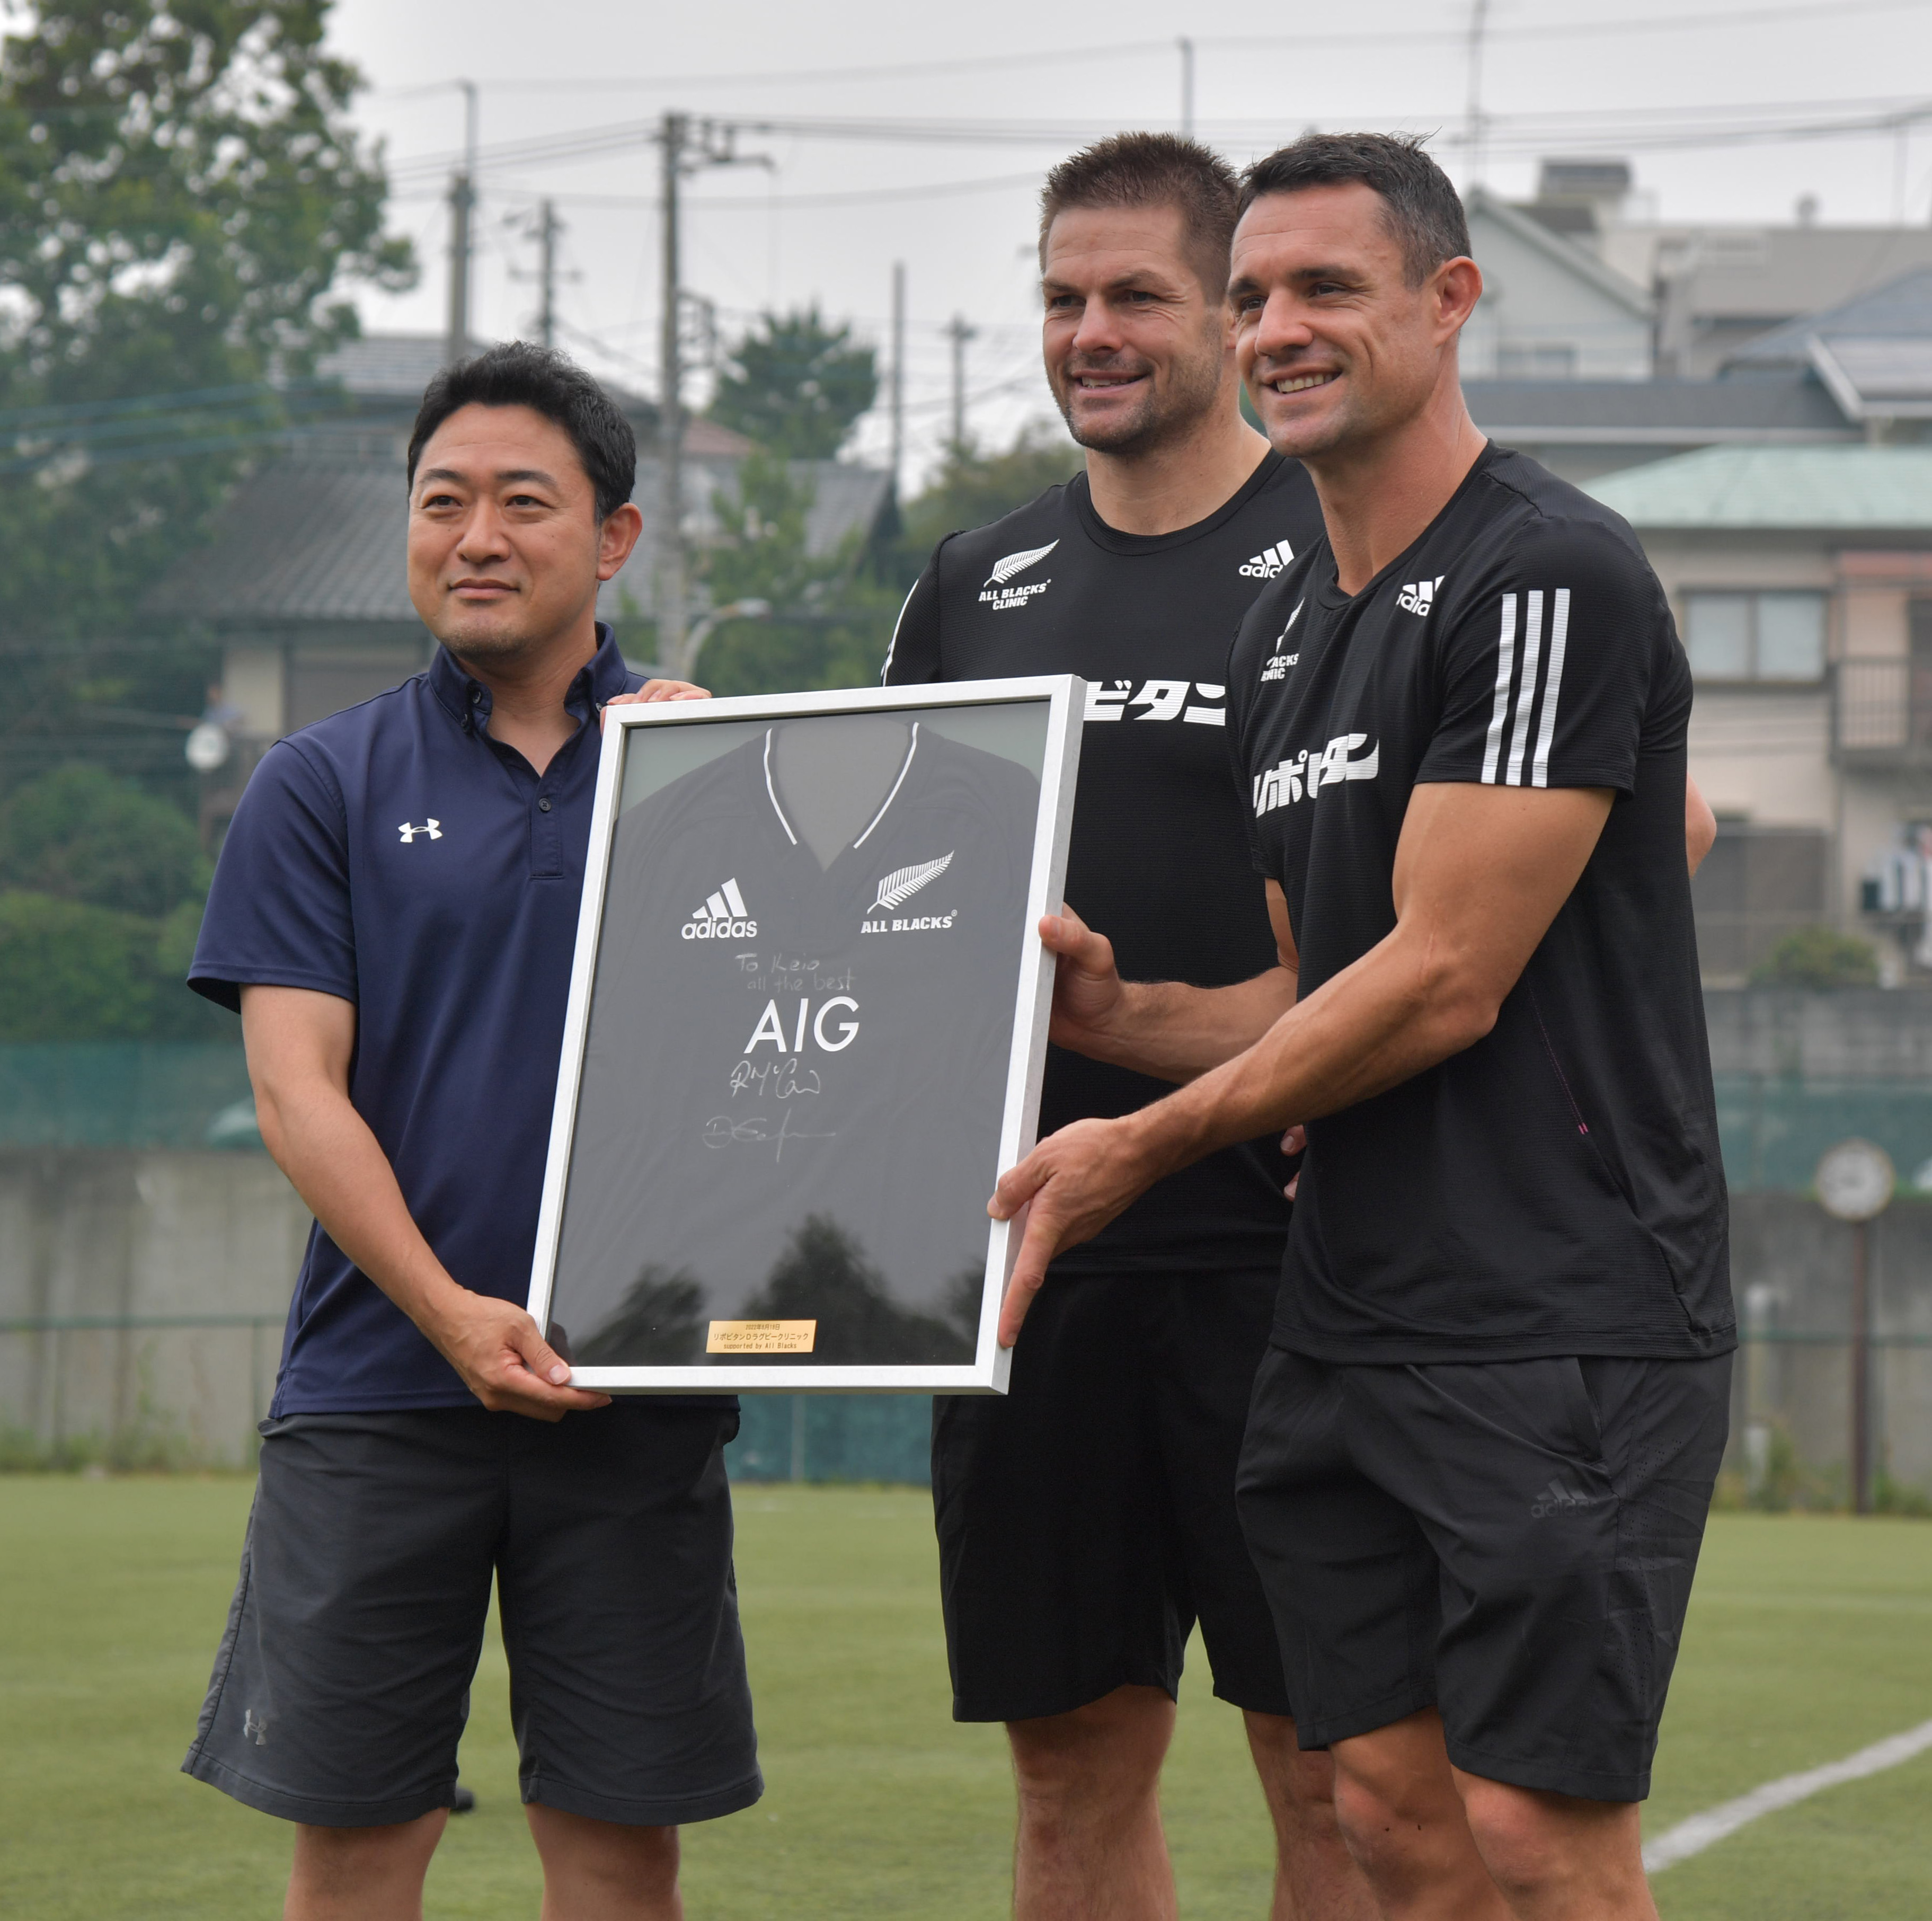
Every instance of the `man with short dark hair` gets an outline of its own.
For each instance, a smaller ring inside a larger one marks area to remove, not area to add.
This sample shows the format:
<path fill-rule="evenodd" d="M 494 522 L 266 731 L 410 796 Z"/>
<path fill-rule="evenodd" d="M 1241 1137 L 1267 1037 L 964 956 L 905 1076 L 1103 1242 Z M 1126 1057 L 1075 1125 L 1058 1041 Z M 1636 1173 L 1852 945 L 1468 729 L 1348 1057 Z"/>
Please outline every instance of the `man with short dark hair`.
<path fill-rule="evenodd" d="M 760 1793 L 732 1573 L 730 1505 L 721 1451 L 736 1424 L 730 1399 L 618 1403 L 578 1389 L 522 1305 L 529 1281 L 594 794 L 600 707 L 639 686 L 594 614 L 598 586 L 621 568 L 640 534 L 632 430 L 594 380 L 548 350 L 514 344 L 444 370 L 427 389 L 408 453 L 411 599 L 442 648 L 426 673 L 276 744 L 254 775 L 223 849 L 191 973 L 196 989 L 240 1013 L 263 1140 L 316 1217 L 291 1310 L 238 1588 L 186 1772 L 298 1826 L 286 1914 L 293 1921 L 419 1916 L 424 1874 L 445 1821 L 494 1577 L 529 1822 L 544 1866 L 544 1914 L 565 1921 L 676 1916 L 678 1824 L 742 1808 Z M 682 683 L 657 682 L 646 698 L 682 698 Z"/>
<path fill-rule="evenodd" d="M 1007 1724 L 1019 1793 L 1015 1908 L 1022 1921 L 1172 1915 L 1174 1898 L 1156 1796 L 1188 1634 L 1199 1622 L 1219 1695 L 1240 1707 L 1279 1840 L 1274 1916 L 1366 1917 L 1370 1900 L 1335 1830 L 1326 1756 L 1299 1751 L 1271 1618 L 1240 1535 L 1233 1493 L 1243 1418 L 1272 1316 L 1288 1211 L 1281 1190 L 1291 1171 L 1272 1137 L 1231 1145 L 1160 1186 L 1104 1234 L 1058 1262 L 1014 1361 L 1008 1396 L 936 1402 L 932 1470 L 956 1716 Z M 1274 954 L 1261 885 L 1246 862 L 1225 746 L 1226 647 L 1255 594 L 1321 534 L 1313 490 L 1242 420 L 1223 297 L 1238 185 L 1226 164 L 1195 143 L 1164 134 L 1123 134 L 1072 156 L 1046 178 L 1040 230 L 1046 374 L 1071 433 L 1088 451 L 1084 473 L 995 524 L 943 541 L 902 612 L 884 674 L 893 683 L 1072 671 L 1090 683 L 1066 891 L 1078 909 L 1114 931 L 1130 972 L 1213 986 L 1248 979 Z M 1158 1082 L 1054 1049 L 1046 1072 L 1041 1127 L 1132 1112 L 1162 1092 Z"/>
<path fill-rule="evenodd" d="M 1486 443 L 1462 404 L 1455 350 L 1482 289 L 1454 189 L 1417 145 L 1378 136 L 1316 135 L 1257 163 L 1247 176 L 1230 284 L 1242 370 L 1275 446 L 1304 461 L 1320 494 L 1326 531 L 1255 604 L 1229 659 L 1230 730 L 1256 868 L 1265 876 L 1282 965 L 1238 987 L 1124 985 L 1105 941 L 1069 914 L 1042 923 L 1059 955 L 1054 1029 L 1064 1044 L 1184 1085 L 1135 1115 L 1076 1123 L 1001 1178 L 994 1211 L 1030 1210 L 1001 1329 L 1012 1340 L 1058 1249 L 1095 1233 L 1156 1178 L 1267 1126 L 1305 1125 L 1309 1143 L 1271 1348 L 1257 1379 L 1240 1472 L 1242 1517 L 1280 1624 L 1301 1739 L 1330 1748 L 1341 1826 L 1392 1921 L 1651 1921 L 1637 1820 L 1725 1431 L 1732 1349 L 1726 1206 L 1682 842 L 1690 677 L 1660 588 L 1626 524 L 1530 461 Z"/>

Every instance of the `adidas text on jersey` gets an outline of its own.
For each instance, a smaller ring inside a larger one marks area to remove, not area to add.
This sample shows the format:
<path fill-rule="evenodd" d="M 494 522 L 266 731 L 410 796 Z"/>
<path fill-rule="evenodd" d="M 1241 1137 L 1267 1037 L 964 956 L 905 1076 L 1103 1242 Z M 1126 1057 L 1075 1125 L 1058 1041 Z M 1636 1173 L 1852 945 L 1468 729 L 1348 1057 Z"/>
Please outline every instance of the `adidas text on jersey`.
<path fill-rule="evenodd" d="M 1271 579 L 1285 569 L 1294 560 L 1293 551 L 1288 540 L 1284 539 L 1268 548 L 1241 565 L 1238 571 L 1242 578 Z"/>
<path fill-rule="evenodd" d="M 1404 611 L 1426 618 L 1430 612 L 1435 596 L 1446 575 L 1402 585 L 1397 598 L 1396 605 Z"/>
<path fill-rule="evenodd" d="M 752 918 L 735 878 L 728 880 L 698 908 L 681 929 L 682 939 L 754 939 L 758 933 L 758 923 Z"/>

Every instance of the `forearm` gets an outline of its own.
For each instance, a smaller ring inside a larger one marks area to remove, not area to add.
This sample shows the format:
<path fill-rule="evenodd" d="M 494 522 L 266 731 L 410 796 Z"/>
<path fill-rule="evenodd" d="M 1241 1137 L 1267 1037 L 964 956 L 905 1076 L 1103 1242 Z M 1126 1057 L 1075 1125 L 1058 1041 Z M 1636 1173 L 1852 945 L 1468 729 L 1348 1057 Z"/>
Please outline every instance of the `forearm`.
<path fill-rule="evenodd" d="M 1295 1004 L 1296 976 L 1278 965 L 1247 981 L 1221 988 L 1202 989 L 1176 983 L 1124 983 L 1120 1012 L 1103 1032 L 1054 1037 L 1075 1049 L 1149 1076 L 1186 1084 L 1253 1047 Z"/>
<path fill-rule="evenodd" d="M 1393 1087 L 1473 1043 L 1494 1022 L 1494 1002 L 1461 977 L 1459 971 L 1400 928 L 1357 962 L 1280 1015 L 1250 1046 L 1200 1074 L 1179 1091 L 1126 1118 L 1154 1180 L 1220 1148 L 1330 1114 Z"/>
<path fill-rule="evenodd" d="M 280 1085 L 273 1076 L 256 1074 L 256 1109 L 266 1146 L 331 1239 L 418 1328 L 430 1334 L 462 1289 L 438 1259 L 410 1213 L 391 1165 L 373 1133 L 345 1094 L 332 1085 L 312 1080 Z"/>

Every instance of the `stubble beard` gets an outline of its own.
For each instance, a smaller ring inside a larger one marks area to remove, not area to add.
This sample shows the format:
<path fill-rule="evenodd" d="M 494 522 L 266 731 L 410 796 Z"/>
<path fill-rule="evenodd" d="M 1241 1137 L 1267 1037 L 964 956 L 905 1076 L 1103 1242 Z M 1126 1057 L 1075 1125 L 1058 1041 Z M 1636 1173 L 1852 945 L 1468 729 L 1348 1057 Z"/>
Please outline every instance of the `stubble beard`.
<path fill-rule="evenodd" d="M 1222 382 L 1222 356 L 1217 329 L 1211 351 L 1169 361 L 1167 391 L 1160 393 L 1151 379 L 1140 402 L 1128 416 L 1084 428 L 1079 425 L 1072 401 L 1078 376 L 1070 374 L 1058 398 L 1070 434 L 1080 446 L 1115 457 L 1142 457 L 1190 436 L 1213 410 Z M 1088 368 L 1083 373 L 1104 372 L 1106 369 Z"/>

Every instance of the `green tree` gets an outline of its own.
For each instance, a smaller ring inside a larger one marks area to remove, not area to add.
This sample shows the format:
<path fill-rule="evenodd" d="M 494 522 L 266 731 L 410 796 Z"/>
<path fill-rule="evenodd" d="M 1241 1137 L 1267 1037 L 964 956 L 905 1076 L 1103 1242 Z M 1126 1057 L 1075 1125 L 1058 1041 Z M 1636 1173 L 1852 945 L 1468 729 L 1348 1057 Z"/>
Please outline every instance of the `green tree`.
<path fill-rule="evenodd" d="M 0 893 L 0 1041 L 17 1043 L 144 1037 L 154 1025 L 157 983 L 152 963 L 155 934 L 152 924 L 137 917 L 37 893 Z"/>
<path fill-rule="evenodd" d="M 111 777 L 98 767 L 76 765 L 64 767 L 20 789 L 0 807 L 0 885 L 150 917 L 160 917 L 206 890 L 210 872 L 194 827 L 178 809 Z"/>
<path fill-rule="evenodd" d="M 750 598 L 765 601 L 774 611 L 770 619 L 722 623 L 705 646 L 696 668 L 698 679 L 718 694 L 743 694 L 873 684 L 877 680 L 899 597 L 869 566 L 863 536 L 856 532 L 833 554 L 813 556 L 807 546 L 807 519 L 814 497 L 812 487 L 781 458 L 760 451 L 741 463 L 735 494 L 718 502 L 724 539 L 704 557 L 701 575 L 713 606 Z"/>
<path fill-rule="evenodd" d="M 1814 926 L 1797 929 L 1780 940 L 1751 971 L 1751 980 L 1758 984 L 1820 990 L 1876 985 L 1878 977 L 1876 952 L 1868 941 L 1826 926 Z"/>
<path fill-rule="evenodd" d="M 793 458 L 828 459 L 838 453 L 857 420 L 873 405 L 878 387 L 874 349 L 854 340 L 849 324 L 827 325 L 815 305 L 781 314 L 768 312 L 728 349 L 709 413 L 712 420 L 742 434 L 774 454 Z"/>
<path fill-rule="evenodd" d="M 38 641 L 124 635 L 138 623 L 140 594 L 196 535 L 254 449 L 319 397 L 302 383 L 318 356 L 356 331 L 343 285 L 358 278 L 399 287 L 412 277 L 407 244 L 382 236 L 383 171 L 346 116 L 358 75 L 322 47 L 330 0 L 45 0 L 0 45 L 0 636 Z M 76 725 L 76 703 L 154 704 L 194 711 L 208 662 L 143 655 L 105 675 L 80 663 L 16 676 L 12 725 L 17 731 L 62 731 Z"/>
<path fill-rule="evenodd" d="M 92 767 L 68 766 L 19 789 L 0 808 L 0 1041 L 186 1038 L 232 1033 L 232 1022 L 184 987 L 210 872 L 193 827 L 176 809 Z"/>
<path fill-rule="evenodd" d="M 1056 427 L 1040 422 L 1022 429 L 1010 447 L 1001 452 L 984 452 L 972 444 L 952 449 L 931 483 L 905 509 L 902 537 L 898 545 L 898 572 L 908 586 L 916 577 L 938 542 L 952 532 L 984 526 L 1034 500 L 1046 488 L 1064 482 L 1083 470 L 1082 452 Z"/>

